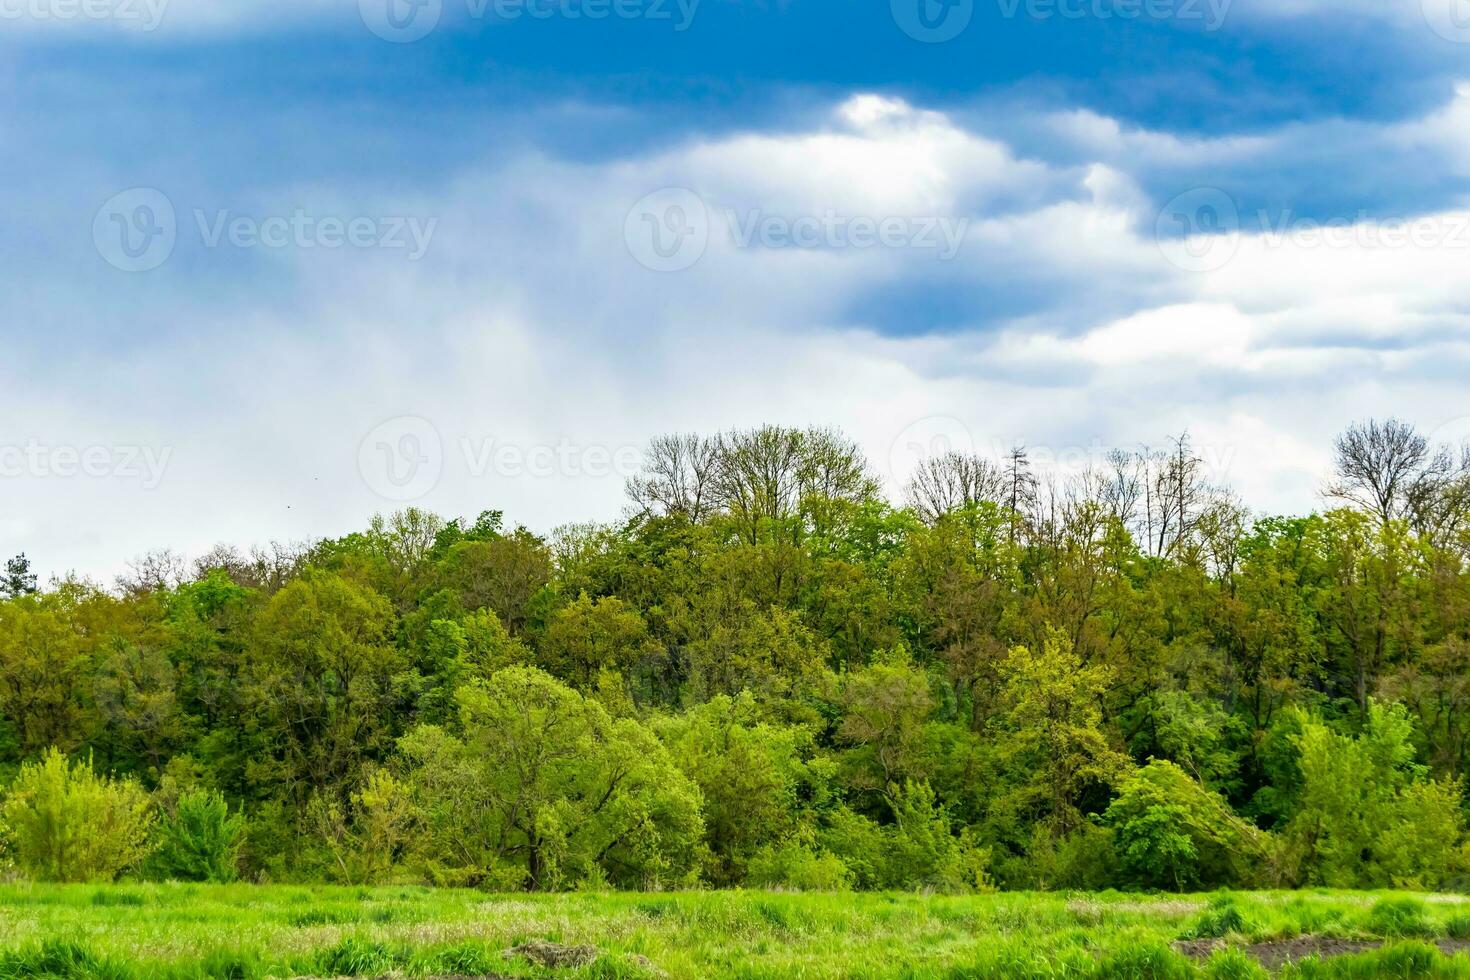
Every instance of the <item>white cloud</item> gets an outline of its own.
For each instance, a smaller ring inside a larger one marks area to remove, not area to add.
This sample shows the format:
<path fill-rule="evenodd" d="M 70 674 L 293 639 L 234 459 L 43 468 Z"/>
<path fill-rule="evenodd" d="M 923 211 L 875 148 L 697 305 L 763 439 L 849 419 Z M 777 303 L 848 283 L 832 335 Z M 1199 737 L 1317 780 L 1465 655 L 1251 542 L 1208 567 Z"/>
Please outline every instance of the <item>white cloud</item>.
<path fill-rule="evenodd" d="M 1156 442 L 1187 427 L 1257 507 L 1311 508 L 1331 434 L 1356 417 L 1392 412 L 1431 427 L 1461 414 L 1470 294 L 1465 252 L 1436 245 L 1314 244 L 1309 237 L 1241 234 L 1228 264 L 1194 273 L 1171 264 L 1153 237 L 1154 207 L 1129 170 L 1130 156 L 1189 158 L 1258 150 L 1125 132 L 1105 118 L 1073 116 L 1100 159 L 1081 167 L 1022 158 L 1002 141 L 892 98 L 854 96 L 805 133 L 748 132 L 690 143 L 610 163 L 573 163 L 536 154 L 493 169 L 468 168 L 421 197 L 340 200 L 340 191 L 299 186 L 262 193 L 259 208 L 286 201 L 365 213 L 417 214 L 440 219 L 428 256 L 413 264 L 396 255 L 301 250 L 272 258 L 311 285 L 293 309 L 219 307 L 188 348 L 75 355 L 70 376 L 92 379 L 85 390 L 19 364 L 5 372 L 0 405 L 16 431 L 67 445 L 144 444 L 172 451 L 166 478 L 154 490 L 120 479 L 47 478 L 11 481 L 21 527 L 6 525 L 8 548 L 29 550 L 45 569 L 109 573 L 147 546 L 172 545 L 196 553 L 221 538 L 241 543 L 342 532 L 399 503 L 378 497 L 359 471 L 359 447 L 367 433 L 396 415 L 429 419 L 439 433 L 443 478 L 419 503 L 450 515 L 497 507 L 537 528 L 619 512 L 622 482 L 618 472 L 515 476 L 475 469 L 484 449 L 612 454 L 660 432 L 774 422 L 842 425 L 885 471 L 901 434 L 954 425 L 981 451 L 1020 442 L 1060 458 L 1071 449 Z M 958 216 L 969 220 L 964 250 L 950 263 L 915 248 L 741 248 L 721 213 L 755 208 L 781 216 Z M 1042 296 L 1026 311 L 973 330 L 913 337 L 885 335 L 855 302 L 880 284 L 920 288 L 942 290 L 1031 288 Z M 706 253 L 686 271 L 660 274 L 638 265 L 623 238 L 632 203 L 665 185 L 696 189 L 714 215 Z M 1392 131 L 1405 140 L 1449 132 L 1434 117 Z M 1097 296 L 1123 312 L 1100 312 Z"/>

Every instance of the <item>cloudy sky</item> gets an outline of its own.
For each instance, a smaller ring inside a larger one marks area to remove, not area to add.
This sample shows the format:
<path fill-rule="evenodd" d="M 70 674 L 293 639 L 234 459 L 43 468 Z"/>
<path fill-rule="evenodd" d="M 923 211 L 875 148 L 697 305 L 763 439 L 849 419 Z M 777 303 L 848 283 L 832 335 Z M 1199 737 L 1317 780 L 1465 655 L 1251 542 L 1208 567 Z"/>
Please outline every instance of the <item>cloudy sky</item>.
<path fill-rule="evenodd" d="M 1355 418 L 1394 414 L 1456 439 L 1470 431 L 1470 0 L 342 0 L 0 0 L 0 265 L 0 553 L 28 552 L 45 575 L 72 570 L 106 580 L 147 549 L 202 550 L 341 533 L 409 502 L 451 516 L 495 508 L 536 529 L 619 515 L 623 480 L 650 435 L 769 422 L 836 424 L 859 441 L 895 487 L 920 455 L 948 445 L 992 454 L 1023 443 L 1040 459 L 1074 463 L 1116 446 L 1157 445 L 1186 428 L 1210 465 L 1260 511 L 1315 508 L 1333 434 Z"/>

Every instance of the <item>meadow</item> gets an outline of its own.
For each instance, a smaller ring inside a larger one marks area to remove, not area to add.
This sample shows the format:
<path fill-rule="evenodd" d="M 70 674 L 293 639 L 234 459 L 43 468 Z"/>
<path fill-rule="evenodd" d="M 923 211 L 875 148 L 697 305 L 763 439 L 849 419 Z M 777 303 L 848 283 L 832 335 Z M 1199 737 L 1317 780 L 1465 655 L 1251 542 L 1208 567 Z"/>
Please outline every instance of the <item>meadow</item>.
<path fill-rule="evenodd" d="M 0 977 L 112 978 L 419 977 L 730 977 L 875 978 L 1046 977 L 1129 978 L 1215 977 L 1470 977 L 1470 906 L 1462 896 L 1338 891 L 1212 893 L 1208 895 L 1005 893 L 960 897 L 907 894 L 830 894 L 758 892 L 596 893 L 505 895 L 428 888 L 156 884 L 78 885 L 0 885 Z"/>

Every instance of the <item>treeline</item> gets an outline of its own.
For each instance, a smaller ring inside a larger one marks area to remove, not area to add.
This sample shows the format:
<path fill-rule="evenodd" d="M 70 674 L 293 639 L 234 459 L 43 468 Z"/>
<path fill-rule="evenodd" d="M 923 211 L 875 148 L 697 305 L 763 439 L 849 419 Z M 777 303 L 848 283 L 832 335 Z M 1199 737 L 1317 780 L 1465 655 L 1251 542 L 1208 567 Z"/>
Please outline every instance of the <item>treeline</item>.
<path fill-rule="evenodd" d="M 867 461 L 838 432 L 776 428 L 655 440 L 616 525 L 574 525 L 542 538 L 490 511 L 469 522 L 405 510 L 346 537 L 245 555 L 222 547 L 187 567 L 167 554 L 150 557 L 111 590 L 68 579 L 39 591 L 23 557 L 9 563 L 0 590 L 0 847 L 10 874 L 59 879 L 162 878 L 441 883 L 499 889 L 754 887 L 897 889 L 1470 885 L 1463 785 L 1470 754 L 1470 450 L 1432 445 L 1400 421 L 1357 424 L 1340 436 L 1320 515 L 1255 516 L 1207 476 L 1186 436 L 1159 453 L 1121 453 L 1067 478 L 1037 472 L 1022 449 L 999 461 L 951 453 L 924 462 L 900 507 L 884 499 Z"/>

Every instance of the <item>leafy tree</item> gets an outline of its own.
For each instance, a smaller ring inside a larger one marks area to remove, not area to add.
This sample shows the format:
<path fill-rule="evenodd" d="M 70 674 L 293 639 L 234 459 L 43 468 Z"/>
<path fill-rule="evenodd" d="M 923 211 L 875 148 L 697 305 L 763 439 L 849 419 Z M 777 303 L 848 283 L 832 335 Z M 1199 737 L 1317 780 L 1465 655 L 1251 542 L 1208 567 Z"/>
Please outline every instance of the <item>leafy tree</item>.
<path fill-rule="evenodd" d="M 1080 808 L 1084 792 L 1094 785 L 1110 786 L 1128 771 L 1128 759 L 1112 745 L 1103 724 L 1102 699 L 1110 674 L 1103 666 L 1082 664 L 1065 633 L 1052 629 L 1039 652 L 1020 645 L 1012 649 L 1001 669 L 1005 710 L 998 727 L 1007 767 L 1015 781 L 1006 804 L 1018 812 L 1048 822 L 1061 835 L 1077 827 L 1083 818 Z"/>
<path fill-rule="evenodd" d="M 215 790 L 193 790 L 182 794 L 158 823 L 155 848 L 149 860 L 149 869 L 153 876 L 167 880 L 227 883 L 237 879 L 239 854 L 244 841 L 245 819 L 240 813 L 231 814 L 223 796 Z"/>
<path fill-rule="evenodd" d="M 1299 879 L 1339 887 L 1380 887 L 1391 884 L 1414 883 L 1431 888 L 1463 866 L 1462 846 L 1465 832 L 1458 784 L 1429 781 L 1423 767 L 1415 763 L 1410 721 L 1402 706 L 1370 702 L 1366 727 L 1357 737 L 1336 733 L 1319 720 L 1306 719 L 1296 740 L 1303 787 L 1287 832 Z"/>
<path fill-rule="evenodd" d="M 31 570 L 31 563 L 24 553 L 6 561 L 4 574 L 0 576 L 0 598 L 13 599 L 25 595 L 34 594 L 37 590 L 37 577 Z"/>
<path fill-rule="evenodd" d="M 135 780 L 110 778 L 93 772 L 90 760 L 72 763 L 55 748 L 48 750 L 38 762 L 24 764 L 0 806 L 0 820 L 7 829 L 15 865 L 25 874 L 40 880 L 64 882 L 110 881 L 138 865 L 149 851 L 149 834 L 154 819 L 148 795 Z"/>
<path fill-rule="evenodd" d="M 683 880 L 697 869 L 703 826 L 698 789 L 673 765 L 666 750 L 646 728 L 631 718 L 612 720 L 598 702 L 589 700 L 537 669 L 512 667 L 468 685 L 460 692 L 462 738 L 435 727 L 422 726 L 403 740 L 407 779 L 421 810 L 425 828 L 419 853 L 434 878 L 543 891 L 581 882 L 605 881 L 642 886 Z"/>
<path fill-rule="evenodd" d="M 1232 813 L 1223 799 L 1206 789 L 1175 763 L 1165 760 L 1153 760 L 1124 781 L 1117 797 L 1105 813 L 1105 820 L 1116 832 L 1116 845 L 1124 871 L 1134 883 L 1143 887 L 1194 890 L 1222 887 L 1248 887 L 1262 884 L 1272 856 L 1264 834 Z"/>
<path fill-rule="evenodd" d="M 675 763 L 698 786 L 703 800 L 706 841 L 711 854 L 709 877 L 717 884 L 737 884 L 744 879 L 747 866 L 758 852 L 765 852 L 768 876 L 790 859 L 807 870 L 798 873 L 809 885 L 816 870 L 806 867 L 809 859 L 821 865 L 821 857 L 780 846 L 808 827 L 808 807 L 821 804 L 827 792 L 823 775 L 807 766 L 802 757 L 811 751 L 810 738 L 804 730 L 765 722 L 753 697 L 748 692 L 736 698 L 720 695 L 680 717 L 665 720 L 657 728 Z"/>
<path fill-rule="evenodd" d="M 542 665 L 550 672 L 582 690 L 589 689 L 600 670 L 627 671 L 642 657 L 652 652 L 646 625 L 640 615 L 616 597 L 604 597 L 593 600 L 584 592 L 576 600 L 560 609 L 551 620 L 540 646 Z"/>
<path fill-rule="evenodd" d="M 403 693 L 405 658 L 388 640 L 392 611 L 388 601 L 373 591 L 330 573 L 310 572 L 275 593 L 254 621 L 254 642 L 247 650 L 245 683 L 249 721 L 259 735 L 264 753 L 253 763 L 256 786 L 280 780 L 288 797 L 303 807 L 314 787 L 341 787 L 365 759 L 391 750 L 393 731 L 391 710 Z"/>

